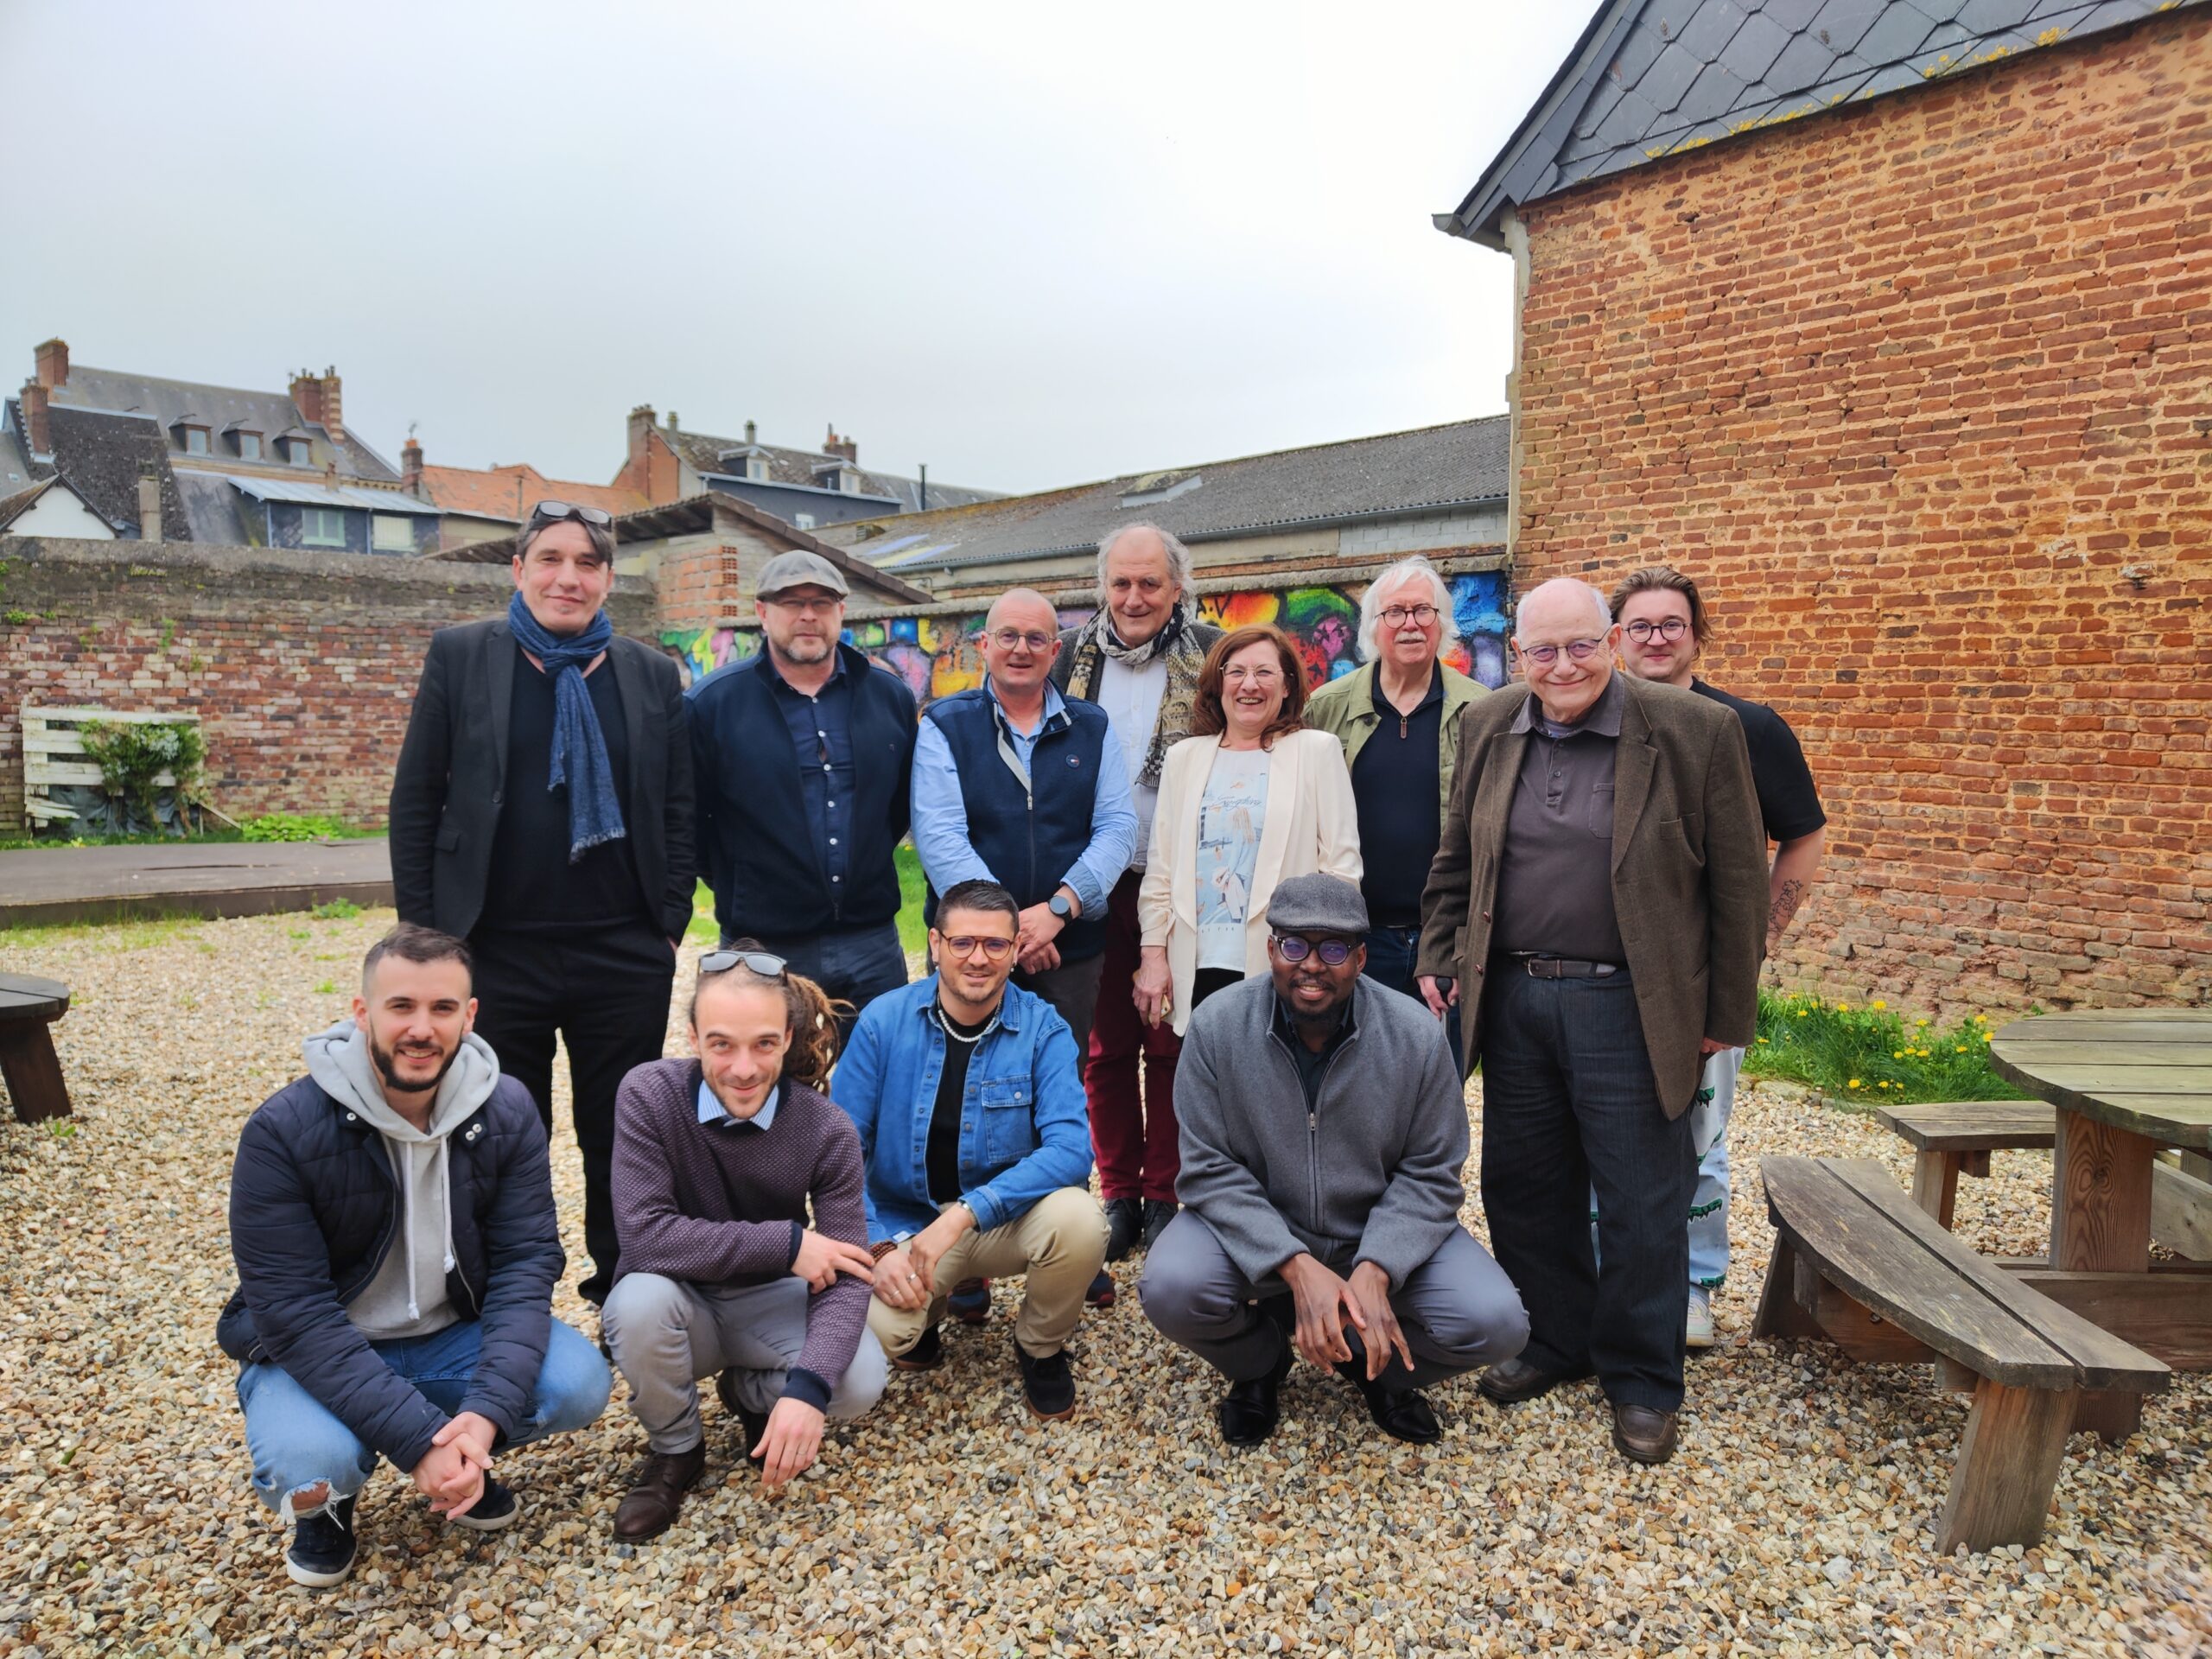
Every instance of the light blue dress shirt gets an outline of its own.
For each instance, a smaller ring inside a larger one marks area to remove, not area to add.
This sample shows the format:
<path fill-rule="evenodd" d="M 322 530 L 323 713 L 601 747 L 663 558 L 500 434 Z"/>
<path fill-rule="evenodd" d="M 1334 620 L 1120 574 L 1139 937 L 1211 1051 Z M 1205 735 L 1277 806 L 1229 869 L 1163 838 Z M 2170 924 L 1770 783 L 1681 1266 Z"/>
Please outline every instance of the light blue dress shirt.
<path fill-rule="evenodd" d="M 697 1120 L 702 1125 L 727 1121 L 742 1127 L 752 1127 L 764 1131 L 770 1128 L 779 1103 L 781 1086 L 774 1087 L 758 1111 L 749 1119 L 735 1120 L 720 1101 L 702 1077 L 697 1090 Z"/>
<path fill-rule="evenodd" d="M 958 772 L 944 734 L 931 720 L 921 721 L 914 755 L 912 794 L 912 833 L 927 880 L 940 894 L 964 880 L 998 880 L 971 843 Z M 1099 916 L 1113 887 L 1134 860 L 1137 821 L 1122 746 L 1109 734 L 1101 749 L 1089 845 L 1061 880 L 1074 893 L 1084 917 Z M 1026 778 L 1029 777 L 1035 745 L 1056 718 L 1065 720 L 1065 702 L 1058 690 L 1047 683 L 1043 715 L 1033 732 L 1024 734 L 1007 721 L 987 678 L 986 688 Z"/>

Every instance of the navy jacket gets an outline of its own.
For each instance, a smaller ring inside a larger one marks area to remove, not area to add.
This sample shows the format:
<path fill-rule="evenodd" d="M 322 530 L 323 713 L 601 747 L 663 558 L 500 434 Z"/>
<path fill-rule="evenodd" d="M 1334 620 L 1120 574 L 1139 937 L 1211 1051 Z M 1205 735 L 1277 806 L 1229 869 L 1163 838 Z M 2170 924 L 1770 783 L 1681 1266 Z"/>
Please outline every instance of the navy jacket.
<path fill-rule="evenodd" d="M 701 859 L 724 938 L 790 938 L 842 929 L 876 926 L 895 919 L 902 902 L 893 851 L 908 830 L 917 702 L 903 682 L 854 647 L 841 644 L 837 651 L 851 687 L 849 732 L 857 785 L 849 819 L 845 891 L 834 895 L 807 820 L 797 752 L 789 740 L 765 651 L 699 679 L 688 693 Z"/>
<path fill-rule="evenodd" d="M 448 1417 L 383 1362 L 346 1313 L 346 1304 L 370 1283 L 397 1236 L 398 1196 L 386 1148 L 378 1130 L 305 1077 L 273 1095 L 247 1121 L 235 1160 L 229 1211 L 232 1249 L 241 1283 L 218 1319 L 218 1343 L 234 1360 L 276 1363 L 366 1445 L 406 1471 L 419 1463 Z M 512 1077 L 501 1077 L 486 1102 L 453 1131 L 448 1149 L 454 1268 L 446 1291 L 462 1316 L 482 1321 L 481 1354 L 461 1404 L 511 1435 L 526 1415 L 550 1338 L 551 1291 L 565 1267 L 550 1180 L 546 1136 L 528 1090 Z"/>
<path fill-rule="evenodd" d="M 1047 725 L 1039 736 L 1031 760 L 1032 777 L 1052 780 L 1056 786 L 1031 791 L 1000 752 L 1000 715 L 988 689 L 977 688 L 934 702 L 924 715 L 941 730 L 959 774 L 972 848 L 1024 909 L 1050 900 L 1067 871 L 1091 843 L 1101 753 L 1109 737 L 1109 718 L 1095 702 L 1065 700 L 1066 722 Z M 1103 910 L 1071 920 L 1055 941 L 1063 962 L 1084 961 L 1102 953 L 1104 944 Z M 926 918 L 934 925 L 938 894 L 927 895 Z"/>

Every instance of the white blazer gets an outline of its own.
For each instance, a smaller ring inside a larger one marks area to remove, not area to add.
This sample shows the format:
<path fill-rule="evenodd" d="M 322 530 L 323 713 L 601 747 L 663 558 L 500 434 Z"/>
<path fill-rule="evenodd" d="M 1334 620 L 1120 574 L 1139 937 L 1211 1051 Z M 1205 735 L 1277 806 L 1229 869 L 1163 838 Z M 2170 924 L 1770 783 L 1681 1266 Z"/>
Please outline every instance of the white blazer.
<path fill-rule="evenodd" d="M 1269 753 L 1267 801 L 1245 926 L 1246 975 L 1268 972 L 1266 908 L 1279 881 L 1298 875 L 1325 871 L 1357 884 L 1363 878 L 1356 803 L 1341 742 L 1328 732 L 1301 729 L 1276 736 Z M 1179 1036 L 1188 1025 L 1197 968 L 1198 937 L 1195 867 L 1202 797 L 1221 739 L 1208 736 L 1183 739 L 1166 755 L 1138 908 L 1142 944 L 1166 947 L 1173 986 L 1172 1025 Z"/>

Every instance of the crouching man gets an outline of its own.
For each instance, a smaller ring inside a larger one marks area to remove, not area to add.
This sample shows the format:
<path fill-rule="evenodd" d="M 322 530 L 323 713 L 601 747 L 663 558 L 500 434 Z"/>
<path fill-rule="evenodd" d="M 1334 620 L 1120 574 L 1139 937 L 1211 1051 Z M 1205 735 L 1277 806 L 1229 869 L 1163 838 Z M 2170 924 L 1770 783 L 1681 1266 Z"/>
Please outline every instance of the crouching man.
<path fill-rule="evenodd" d="M 1519 1352 L 1528 1321 L 1510 1279 L 1458 1220 L 1470 1138 L 1457 1069 L 1438 1022 L 1418 1003 L 1363 977 L 1368 918 L 1359 887 L 1338 877 L 1317 874 L 1283 881 L 1268 905 L 1270 972 L 1217 993 L 1191 1018 L 1176 1079 L 1182 1160 L 1176 1189 L 1183 1209 L 1151 1250 L 1139 1290 L 1146 1314 L 1161 1332 L 1214 1365 L 1231 1383 L 1216 1414 L 1225 1441 L 1256 1445 L 1273 1433 L 1293 1350 L 1357 1386 L 1377 1427 L 1402 1441 L 1433 1443 L 1442 1431 L 1421 1389 Z"/>
<path fill-rule="evenodd" d="M 961 880 L 942 894 L 929 940 L 938 974 L 876 999 L 861 1015 L 834 1081 L 833 1096 L 858 1128 L 866 1159 L 869 1241 L 877 1258 L 870 1325 L 894 1364 L 907 1371 L 933 1369 L 942 1357 L 938 1328 L 950 1293 L 964 1276 L 1025 1277 L 1024 1297 L 1014 1324 L 1015 1352 L 1028 1408 L 1041 1419 L 1065 1419 L 1076 1410 L 1076 1386 L 1065 1345 L 1082 1313 L 1085 1292 L 1103 1264 L 1108 1236 L 1103 1211 L 1086 1188 L 1092 1157 L 1077 1048 L 1066 1023 L 1042 996 L 1007 983 L 1015 966 L 1020 914 L 1013 893 L 993 881 Z"/>
<path fill-rule="evenodd" d="M 495 1450 L 588 1425 L 607 1405 L 612 1377 L 594 1345 L 550 1313 L 550 1293 L 563 1268 L 544 1132 L 529 1091 L 501 1073 L 491 1047 L 474 1034 L 469 952 L 460 940 L 425 927 L 400 925 L 368 951 L 353 1017 L 306 1041 L 307 1075 L 264 1103 L 245 1126 L 234 1167 L 229 1222 L 239 1286 L 219 1320 L 218 1341 L 243 1366 L 238 1385 L 257 1493 L 296 1529 L 285 1561 L 292 1581 L 315 1587 L 343 1582 L 354 1565 L 356 1497 L 380 1456 L 410 1474 L 434 1510 L 461 1527 L 487 1531 L 509 1526 L 520 1513 L 515 1496 L 491 1472 Z"/>
<path fill-rule="evenodd" d="M 696 1379 L 720 1373 L 719 1398 L 742 1422 L 746 1451 L 772 1490 L 812 1465 L 827 1419 L 853 1421 L 875 1403 L 887 1378 L 883 1354 L 867 1330 L 871 1280 L 860 1141 L 850 1121 L 820 1092 L 836 1057 L 836 1009 L 818 984 L 791 973 L 784 959 L 741 943 L 702 957 L 690 1018 L 697 1060 L 666 1059 L 633 1068 L 619 1090 L 613 1166 L 613 1205 L 622 1255 L 605 1311 L 605 1331 L 652 1449 L 613 1520 L 618 1540 L 639 1541 L 666 1531 L 706 1465 Z"/>

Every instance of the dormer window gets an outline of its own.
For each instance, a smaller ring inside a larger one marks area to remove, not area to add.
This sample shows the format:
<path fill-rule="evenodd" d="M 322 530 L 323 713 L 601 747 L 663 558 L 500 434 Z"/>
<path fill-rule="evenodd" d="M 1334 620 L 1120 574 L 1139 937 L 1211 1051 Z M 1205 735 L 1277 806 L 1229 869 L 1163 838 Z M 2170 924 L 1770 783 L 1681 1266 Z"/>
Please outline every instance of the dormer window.
<path fill-rule="evenodd" d="M 311 465 L 309 441 L 304 438 L 286 438 L 282 441 L 283 458 L 287 463 L 298 466 Z"/>
<path fill-rule="evenodd" d="M 249 460 L 260 460 L 263 455 L 262 436 L 259 433 L 242 432 L 238 435 L 240 458 Z"/>
<path fill-rule="evenodd" d="M 744 476 L 748 481 L 765 482 L 769 480 L 769 467 L 767 459 L 764 456 L 756 454 L 747 457 L 744 462 Z"/>
<path fill-rule="evenodd" d="M 182 452 L 193 455 L 207 455 L 210 452 L 210 429 L 207 424 L 180 421 L 173 429 L 176 432 Z"/>
<path fill-rule="evenodd" d="M 846 463 L 839 462 L 818 467 L 815 474 L 817 487 L 857 495 L 861 490 L 861 479 L 857 468 Z"/>

